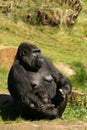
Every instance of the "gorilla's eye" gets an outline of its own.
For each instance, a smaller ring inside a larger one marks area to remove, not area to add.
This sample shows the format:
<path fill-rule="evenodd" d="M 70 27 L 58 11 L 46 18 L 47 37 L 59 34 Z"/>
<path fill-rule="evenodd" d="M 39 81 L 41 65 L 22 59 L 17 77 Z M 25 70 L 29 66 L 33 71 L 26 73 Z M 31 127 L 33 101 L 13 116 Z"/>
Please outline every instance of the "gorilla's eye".
<path fill-rule="evenodd" d="M 37 54 L 33 52 L 33 56 L 36 57 L 37 55 Z"/>
<path fill-rule="evenodd" d="M 41 55 L 41 51 L 38 49 L 33 49 L 33 56 L 35 57 L 39 57 Z"/>

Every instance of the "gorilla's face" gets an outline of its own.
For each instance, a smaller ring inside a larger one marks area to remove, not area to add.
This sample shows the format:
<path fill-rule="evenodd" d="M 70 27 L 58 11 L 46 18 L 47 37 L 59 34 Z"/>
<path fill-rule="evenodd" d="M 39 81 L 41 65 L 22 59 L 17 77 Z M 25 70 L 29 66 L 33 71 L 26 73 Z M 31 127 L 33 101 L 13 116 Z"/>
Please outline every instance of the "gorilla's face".
<path fill-rule="evenodd" d="M 17 56 L 19 60 L 22 64 L 23 64 L 29 67 L 30 68 L 39 69 L 42 65 L 44 61 L 44 59 L 42 55 L 41 54 L 40 48 L 39 50 L 35 45 L 34 45 L 26 43 L 22 43 L 19 47 L 18 50 L 16 58 Z"/>
<path fill-rule="evenodd" d="M 31 63 L 31 67 L 38 68 L 40 68 L 42 65 L 44 61 L 44 59 L 41 54 L 41 51 L 38 49 L 33 49 L 32 52 L 32 58 L 33 56 Z"/>

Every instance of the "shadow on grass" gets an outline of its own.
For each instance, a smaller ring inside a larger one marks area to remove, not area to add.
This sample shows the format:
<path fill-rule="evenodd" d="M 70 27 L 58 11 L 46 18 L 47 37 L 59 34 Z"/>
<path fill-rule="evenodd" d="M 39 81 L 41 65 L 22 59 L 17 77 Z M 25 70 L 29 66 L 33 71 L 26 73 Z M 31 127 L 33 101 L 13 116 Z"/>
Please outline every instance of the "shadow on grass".
<path fill-rule="evenodd" d="M 14 101 L 13 101 L 11 96 L 6 94 L 0 94 L 0 116 L 1 116 L 3 121 L 13 120 L 17 120 L 16 119 L 19 115 L 16 110 L 16 105 L 14 103 Z"/>

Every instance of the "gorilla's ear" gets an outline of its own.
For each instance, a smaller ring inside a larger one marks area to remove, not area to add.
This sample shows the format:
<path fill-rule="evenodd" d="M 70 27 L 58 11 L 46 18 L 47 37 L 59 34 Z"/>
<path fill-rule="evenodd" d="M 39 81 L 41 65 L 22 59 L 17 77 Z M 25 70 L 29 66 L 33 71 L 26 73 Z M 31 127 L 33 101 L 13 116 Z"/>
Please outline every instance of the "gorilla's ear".
<path fill-rule="evenodd" d="M 23 47 L 20 52 L 20 55 L 21 57 L 26 55 L 26 51 Z"/>
<path fill-rule="evenodd" d="M 22 56 L 25 56 L 26 54 L 26 50 L 24 48 L 22 51 Z"/>

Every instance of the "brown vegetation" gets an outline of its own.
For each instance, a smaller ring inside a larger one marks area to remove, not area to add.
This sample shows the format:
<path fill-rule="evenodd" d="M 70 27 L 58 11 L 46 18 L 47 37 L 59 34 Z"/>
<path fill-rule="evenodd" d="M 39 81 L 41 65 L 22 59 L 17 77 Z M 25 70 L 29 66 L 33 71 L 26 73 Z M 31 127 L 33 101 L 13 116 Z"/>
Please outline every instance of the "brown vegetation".
<path fill-rule="evenodd" d="M 33 25 L 45 25 L 58 26 L 58 27 L 62 25 L 65 25 L 70 26 L 74 24 L 75 24 L 77 18 L 79 14 L 82 9 L 82 5 L 81 0 L 54 0 L 42 1 L 42 5 L 39 7 L 33 7 L 31 5 L 29 8 L 29 4 L 30 6 L 32 2 L 33 2 L 33 4 L 37 3 L 38 2 L 26 0 L 24 4 L 24 2 L 23 0 L 15 0 L 10 2 L 2 1 L 2 4 L 1 2 L 0 7 L 2 11 L 3 14 L 4 12 L 7 16 L 9 13 L 13 13 L 15 16 L 13 17 L 19 17 L 24 21 Z M 26 2 L 27 4 L 27 8 L 25 9 L 26 13 L 24 15 L 22 11 L 19 12 L 19 11 L 17 12 L 17 8 L 19 10 L 21 3 L 22 4 L 24 5 Z M 23 14 L 21 17 L 20 14 Z M 20 13 L 18 15 L 18 12 Z M 56 4 L 56 8 L 55 6 Z M 40 5 L 40 2 L 39 3 Z"/>
<path fill-rule="evenodd" d="M 40 24 L 44 25 L 48 25 L 57 26 L 65 25 L 70 26 L 74 24 L 79 14 L 82 9 L 82 5 L 80 0 L 56 0 L 58 1 L 52 0 L 50 4 L 51 5 L 53 3 L 59 4 L 60 6 L 67 5 L 67 8 L 66 9 L 54 8 L 50 7 L 52 6 L 48 6 L 46 5 L 40 8 L 33 9 L 29 10 L 29 14 L 27 16 L 26 21 L 30 23 L 30 24 L 37 25 L 35 24 L 40 25 Z"/>

